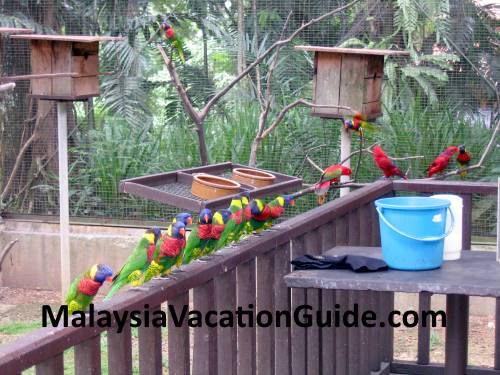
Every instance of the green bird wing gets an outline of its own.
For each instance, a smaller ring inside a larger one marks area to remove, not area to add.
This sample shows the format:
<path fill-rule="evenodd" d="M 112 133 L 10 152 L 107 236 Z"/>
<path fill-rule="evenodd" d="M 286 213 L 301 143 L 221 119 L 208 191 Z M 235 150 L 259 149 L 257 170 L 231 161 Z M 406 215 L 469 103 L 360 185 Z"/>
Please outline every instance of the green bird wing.
<path fill-rule="evenodd" d="M 77 297 L 78 293 L 78 285 L 84 274 L 81 274 L 73 280 L 67 292 L 65 299 L 65 303 L 68 304 Z"/>
<path fill-rule="evenodd" d="M 230 235 L 234 233 L 237 227 L 236 223 L 234 219 L 230 219 L 225 225 L 223 232 L 221 234 L 220 238 L 215 242 L 214 247 L 214 251 L 218 250 L 222 248 L 228 244 Z"/>
<path fill-rule="evenodd" d="M 185 247 L 182 252 L 183 261 L 182 262 L 183 264 L 187 264 L 193 260 L 193 257 L 196 249 L 200 247 L 201 240 L 198 236 L 198 228 L 196 225 L 191 231 L 189 236 Z"/>
<path fill-rule="evenodd" d="M 113 281 L 113 284 L 126 280 L 131 273 L 137 270 L 144 270 L 148 265 L 147 249 L 149 245 L 147 238 L 142 238 L 137 245 L 133 251 L 120 271 L 116 275 Z"/>

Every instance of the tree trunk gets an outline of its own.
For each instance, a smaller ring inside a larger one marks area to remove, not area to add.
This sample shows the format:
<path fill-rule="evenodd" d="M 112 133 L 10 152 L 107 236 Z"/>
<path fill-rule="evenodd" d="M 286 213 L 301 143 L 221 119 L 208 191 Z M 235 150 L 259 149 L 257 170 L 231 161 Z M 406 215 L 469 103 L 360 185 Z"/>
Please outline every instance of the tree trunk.
<path fill-rule="evenodd" d="M 209 159 L 208 152 L 206 144 L 206 140 L 203 121 L 196 123 L 199 145 L 200 161 L 202 165 L 208 165 L 209 163 Z"/>

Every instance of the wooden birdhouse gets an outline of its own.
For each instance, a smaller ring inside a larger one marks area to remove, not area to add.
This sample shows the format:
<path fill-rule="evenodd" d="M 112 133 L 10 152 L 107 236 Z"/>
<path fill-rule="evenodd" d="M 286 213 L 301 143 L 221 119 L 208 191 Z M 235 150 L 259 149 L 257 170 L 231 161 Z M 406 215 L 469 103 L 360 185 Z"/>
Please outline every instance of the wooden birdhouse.
<path fill-rule="evenodd" d="M 348 107 L 363 114 L 371 121 L 382 114 L 381 105 L 381 97 L 383 77 L 384 56 L 409 56 L 409 52 L 403 51 L 345 48 L 313 46 L 296 46 L 295 50 L 310 51 L 315 52 L 313 87 L 314 104 L 333 106 L 328 108 L 312 108 L 312 115 L 327 118 L 337 118 L 352 115 L 351 111 L 334 106 Z"/>
<path fill-rule="evenodd" d="M 94 36 L 88 36 L 24 34 L 26 35 L 11 35 L 13 39 L 30 40 L 32 74 L 27 76 L 32 82 L 32 96 L 40 99 L 55 100 L 80 100 L 92 97 L 99 96 L 99 42 L 122 40 L 122 37 Z"/>

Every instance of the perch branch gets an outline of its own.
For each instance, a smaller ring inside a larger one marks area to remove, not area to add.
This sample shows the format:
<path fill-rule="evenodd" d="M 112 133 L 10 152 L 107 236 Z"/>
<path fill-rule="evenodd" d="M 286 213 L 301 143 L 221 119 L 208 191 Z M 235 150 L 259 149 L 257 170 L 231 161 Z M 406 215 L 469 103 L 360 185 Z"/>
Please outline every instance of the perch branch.
<path fill-rule="evenodd" d="M 375 143 L 370 146 L 362 149 L 361 150 L 357 150 L 353 152 L 347 157 L 340 162 L 340 164 L 343 164 L 348 160 L 359 153 L 367 152 L 368 153 L 373 154 L 372 148 L 376 145 L 378 144 L 376 143 Z M 419 159 L 423 159 L 425 157 L 422 155 L 413 156 L 401 157 L 393 157 L 388 155 L 388 158 L 394 161 L 403 160 Z"/>
<path fill-rule="evenodd" d="M 7 255 L 16 242 L 18 242 L 18 239 L 14 239 L 8 244 L 7 244 L 0 254 L 0 272 L 1 270 L 4 259 Z"/>
<path fill-rule="evenodd" d="M 457 169 L 453 171 L 437 176 L 430 177 L 426 179 L 441 179 L 460 174 L 461 173 L 477 169 L 484 167 L 483 164 L 488 154 L 489 154 L 497 136 L 500 128 L 500 120 L 497 121 L 495 128 L 490 139 L 481 156 L 480 160 L 476 164 L 469 166 L 465 168 Z"/>
<path fill-rule="evenodd" d="M 330 185 L 330 188 L 337 189 L 343 188 L 344 187 L 354 187 L 359 188 L 368 185 L 368 183 L 358 183 L 350 181 L 346 181 L 346 182 L 335 184 Z M 291 193 L 292 197 L 297 198 L 307 194 L 312 193 L 315 191 L 315 184 L 313 184 L 313 185 L 299 191 L 292 194 Z"/>
<path fill-rule="evenodd" d="M 306 160 L 317 170 L 322 174 L 324 173 L 323 169 L 318 166 L 309 156 L 306 156 Z"/>

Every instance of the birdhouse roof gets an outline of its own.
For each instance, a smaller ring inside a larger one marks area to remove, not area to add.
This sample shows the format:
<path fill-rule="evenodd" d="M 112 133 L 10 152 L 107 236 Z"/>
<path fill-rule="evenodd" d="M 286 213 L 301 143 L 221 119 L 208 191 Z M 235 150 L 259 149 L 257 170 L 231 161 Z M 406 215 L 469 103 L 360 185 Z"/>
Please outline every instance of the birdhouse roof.
<path fill-rule="evenodd" d="M 124 37 L 101 36 L 77 35 L 62 35 L 40 34 L 23 34 L 19 35 L 13 35 L 10 37 L 14 39 L 37 40 L 55 41 L 68 42 L 76 42 L 89 43 L 96 42 L 113 41 L 117 41 L 124 40 Z"/>
<path fill-rule="evenodd" d="M 0 33 L 11 34 L 30 34 L 34 32 L 34 30 L 33 29 L 23 28 L 18 28 L 12 27 L 14 28 L 6 27 L 0 27 Z"/>
<path fill-rule="evenodd" d="M 337 47 L 315 46 L 295 46 L 294 48 L 297 50 L 306 51 L 321 52 L 325 52 L 341 54 L 351 54 L 372 55 L 376 55 L 383 56 L 387 55 L 392 56 L 408 56 L 411 54 L 407 51 L 403 51 L 387 50 L 379 49 L 357 48 L 345 48 Z"/>

